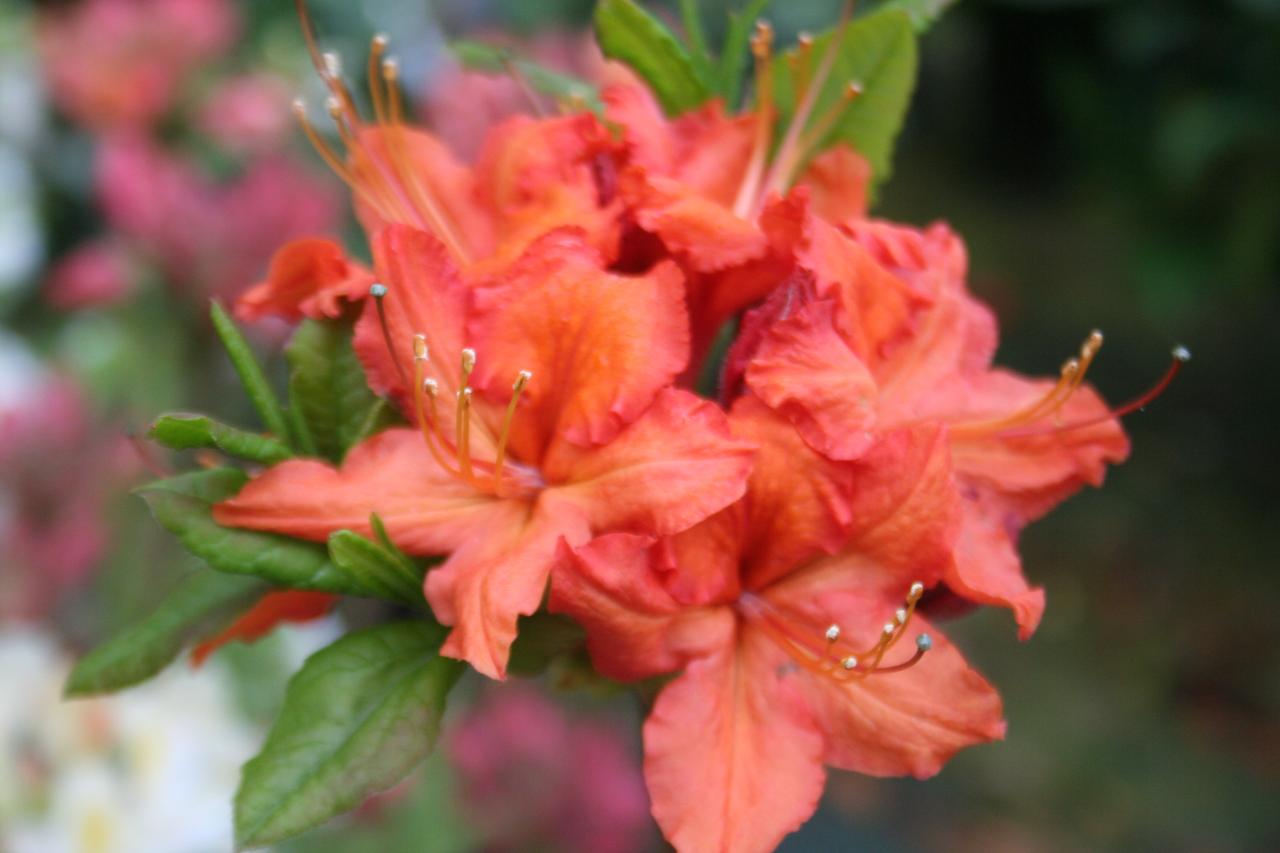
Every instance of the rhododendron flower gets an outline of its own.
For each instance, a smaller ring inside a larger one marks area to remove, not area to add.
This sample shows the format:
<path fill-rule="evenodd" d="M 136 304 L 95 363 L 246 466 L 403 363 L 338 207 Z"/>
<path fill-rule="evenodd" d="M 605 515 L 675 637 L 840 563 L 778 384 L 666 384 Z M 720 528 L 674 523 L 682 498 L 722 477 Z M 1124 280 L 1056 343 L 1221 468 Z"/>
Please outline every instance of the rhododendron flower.
<path fill-rule="evenodd" d="M 79 123 L 98 130 L 123 127 L 139 128 L 156 120 L 168 110 L 190 73 L 230 47 L 238 25 L 233 4 L 223 0 L 87 0 L 71 5 L 43 5 L 38 20 L 37 38 L 52 99 L 58 106 Z"/>
<path fill-rule="evenodd" d="M 571 717 L 535 689 L 512 685 L 488 692 L 448 735 L 445 746 L 458 781 L 460 806 L 481 832 L 485 850 L 547 849 L 585 853 L 622 853 L 650 848 L 648 802 L 638 764 L 621 733 L 605 723 Z"/>
<path fill-rule="evenodd" d="M 124 246 L 117 240 L 107 237 L 83 244 L 60 259 L 51 271 L 44 285 L 45 296 L 52 305 L 63 310 L 100 306 L 114 303 L 126 295 L 132 287 L 133 265 Z"/>
<path fill-rule="evenodd" d="M 255 320 L 273 315 L 293 322 L 305 317 L 335 319 L 341 315 L 348 303 L 357 303 L 364 299 L 375 280 L 371 271 L 349 259 L 338 243 L 322 238 L 304 238 L 290 243 L 276 252 L 271 261 L 266 279 L 241 295 L 235 305 L 236 316 L 244 320 Z"/>
<path fill-rule="evenodd" d="M 37 618 L 47 613 L 63 593 L 85 581 L 103 556 L 110 533 L 105 515 L 108 498 L 136 473 L 136 456 L 123 440 L 94 422 L 81 389 L 67 378 L 51 378 L 14 408 L 0 413 L 0 531 L 5 546 L 0 557 L 0 618 Z"/>
<path fill-rule="evenodd" d="M 876 775 L 932 775 L 960 748 L 1003 736 L 1000 697 L 915 610 L 925 590 L 946 575 L 960 511 L 949 467 L 945 429 L 925 425 L 888 434 L 856 462 L 829 461 L 806 446 L 788 422 L 749 395 L 737 401 L 730 417 L 735 433 L 760 446 L 744 499 L 685 533 L 660 541 L 622 532 L 565 552 L 553 580 L 550 608 L 573 615 L 588 631 L 588 647 L 597 670 L 613 678 L 634 679 L 683 670 L 658 696 L 644 728 L 646 776 L 655 815 L 668 839 L 680 850 L 769 850 L 813 813 L 823 788 L 824 764 Z M 903 655 L 899 641 L 917 629 L 915 654 Z"/>
<path fill-rule="evenodd" d="M 106 217 L 114 229 L 160 265 L 174 282 L 205 296 L 240 292 L 259 275 L 274 250 L 284 242 L 307 235 L 334 231 L 339 216 L 336 191 L 287 158 L 274 156 L 251 159 L 241 175 L 222 185 L 207 178 L 186 160 L 142 137 L 119 135 L 105 140 L 97 165 L 96 186 Z"/>
<path fill-rule="evenodd" d="M 884 431 L 922 422 L 946 422 L 956 474 L 964 497 L 964 524 L 947 586 L 968 599 L 1012 607 L 1023 638 L 1035 629 L 1044 608 L 1044 591 L 1027 586 L 1015 547 L 1017 531 L 1086 484 L 1101 485 L 1106 464 L 1125 460 L 1129 441 L 1103 401 L 1082 379 L 1102 341 L 1098 332 L 1090 336 L 1079 357 L 1066 363 L 1058 380 L 1034 380 L 991 366 L 996 344 L 996 322 L 988 309 L 969 295 L 965 287 L 966 257 L 962 242 L 942 224 L 924 231 L 873 221 L 850 222 L 841 230 L 803 212 L 803 205 L 783 203 L 766 216 L 778 237 L 795 243 L 798 270 L 789 288 L 747 324 L 765 328 L 746 368 L 746 384 L 766 402 L 787 415 L 812 446 L 837 460 L 855 458 Z"/>
<path fill-rule="evenodd" d="M 719 408 L 668 386 L 688 361 L 688 332 L 680 276 L 672 264 L 661 264 L 641 277 L 605 273 L 600 255 L 579 232 L 557 231 L 536 242 L 500 276 L 467 282 L 446 246 L 423 231 L 392 224 L 374 240 L 377 274 L 386 290 L 377 310 L 363 311 L 354 342 L 373 388 L 396 399 L 418 428 L 391 429 L 352 449 L 340 470 L 316 461 L 287 461 L 270 469 L 214 511 L 218 522 L 320 540 L 341 527 L 368 532 L 370 512 L 379 514 L 396 545 L 414 554 L 452 553 L 442 566 L 427 573 L 426 595 L 438 620 L 453 627 L 442 653 L 465 659 L 483 674 L 502 678 L 518 617 L 538 608 L 559 539 L 582 544 L 595 532 L 626 528 L 667 535 L 687 528 L 736 499 L 744 489 L 750 450 L 730 436 Z"/>
<path fill-rule="evenodd" d="M 201 105 L 197 122 L 200 130 L 229 152 L 240 154 L 268 151 L 282 147 L 293 129 L 288 110 L 292 97 L 288 82 L 278 77 L 266 73 L 233 77 L 221 82 Z"/>

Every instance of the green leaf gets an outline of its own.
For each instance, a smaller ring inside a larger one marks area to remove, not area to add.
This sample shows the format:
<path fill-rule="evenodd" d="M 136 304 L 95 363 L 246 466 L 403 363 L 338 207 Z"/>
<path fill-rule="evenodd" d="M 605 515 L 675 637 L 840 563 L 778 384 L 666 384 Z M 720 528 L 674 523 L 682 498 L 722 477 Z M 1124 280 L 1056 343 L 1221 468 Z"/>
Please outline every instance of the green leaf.
<path fill-rule="evenodd" d="M 284 460 L 292 455 L 288 447 L 271 437 L 234 428 L 198 414 L 173 413 L 161 416 L 152 424 L 147 436 L 170 449 L 181 450 L 204 448 L 218 449 L 232 456 L 268 465 Z"/>
<path fill-rule="evenodd" d="M 843 90 L 851 80 L 861 83 L 862 93 L 844 108 L 840 119 L 820 145 L 819 150 L 841 141 L 848 143 L 869 161 L 878 182 L 890 176 L 893 145 L 901 128 L 915 83 L 917 64 L 917 47 L 910 17 L 903 11 L 889 10 L 858 19 L 849 25 L 834 65 L 813 112 L 815 119 L 839 101 Z M 785 125 L 795 108 L 794 85 L 786 53 L 775 60 L 773 67 L 779 106 Z M 815 56 L 822 57 L 833 35 L 828 31 L 815 39 Z"/>
<path fill-rule="evenodd" d="M 396 549 L 392 550 L 383 544 L 373 542 L 350 530 L 340 530 L 331 535 L 328 541 L 329 556 L 335 567 L 351 576 L 354 581 L 366 588 L 379 590 L 382 597 L 398 599 L 410 604 L 423 605 L 423 574 L 416 565 Z"/>
<path fill-rule="evenodd" d="M 558 657 L 585 647 L 585 633 L 572 619 L 538 610 L 534 615 L 519 617 L 517 636 L 512 646 L 507 671 L 514 675 L 525 677 L 537 676 L 546 671 Z"/>
<path fill-rule="evenodd" d="M 461 65 L 470 70 L 499 75 L 519 75 L 535 90 L 547 95 L 560 102 L 581 102 L 594 112 L 601 113 L 603 106 L 596 87 L 580 79 L 551 70 L 537 63 L 520 57 L 507 49 L 469 40 L 458 40 L 450 43 L 450 48 Z"/>
<path fill-rule="evenodd" d="M 186 474 L 149 484 L 137 490 L 148 504 L 155 518 L 191 552 L 221 572 L 258 577 L 278 586 L 366 597 L 385 597 L 384 589 L 337 567 L 331 562 L 326 546 L 271 533 L 223 527 L 212 519 L 212 505 L 236 494 L 248 478 L 238 469 L 222 468 Z"/>
<path fill-rule="evenodd" d="M 281 440 L 287 440 L 290 435 L 284 411 L 276 397 L 262 369 L 242 333 L 220 304 L 215 301 L 211 305 L 211 320 L 217 334 L 225 348 L 245 390 L 268 431 Z"/>
<path fill-rule="evenodd" d="M 901 10 L 910 16 L 914 28 L 918 35 L 927 31 L 957 0 L 888 0 L 876 7 L 876 11 L 893 10 Z"/>
<path fill-rule="evenodd" d="M 749 41 L 755 23 L 770 0 L 754 0 L 740 12 L 731 12 L 729 26 L 720 57 L 717 73 L 717 90 L 721 93 L 728 108 L 733 109 L 739 102 L 743 77 L 745 73 L 749 54 Z"/>
<path fill-rule="evenodd" d="M 300 414 L 317 453 L 332 461 L 340 462 L 348 449 L 361 438 L 372 410 L 384 411 L 381 400 L 368 388 L 363 368 L 352 347 L 352 323 L 348 321 L 328 322 L 306 320 L 299 326 L 285 352 L 291 368 L 289 384 L 291 408 Z"/>
<path fill-rule="evenodd" d="M 93 650 L 76 664 L 66 682 L 65 695 L 75 697 L 114 691 L 142 682 L 162 670 L 191 642 L 220 630 L 271 588 L 267 585 L 251 578 L 230 576 L 202 569 L 183 579 L 149 616 Z"/>
<path fill-rule="evenodd" d="M 680 9 L 682 22 L 688 42 L 688 48 L 691 61 L 700 81 L 708 88 L 714 88 L 715 80 L 711 65 L 711 59 L 701 21 L 698 0 L 680 0 Z"/>
<path fill-rule="evenodd" d="M 598 3 L 593 19 L 599 45 L 606 56 L 627 64 L 648 84 L 667 113 L 674 115 L 697 107 L 709 98 L 711 93 L 700 77 L 692 60 L 682 44 L 663 23 L 642 8 L 633 0 L 602 0 Z"/>
<path fill-rule="evenodd" d="M 360 804 L 368 796 L 394 785 L 431 751 L 437 739 L 447 694 L 463 668 L 460 663 L 437 655 L 445 629 L 433 624 L 403 622 L 386 624 L 346 636 L 312 656 L 288 683 L 284 705 L 260 753 L 245 765 L 235 801 L 235 834 L 240 848 L 274 843 L 312 828 Z"/>

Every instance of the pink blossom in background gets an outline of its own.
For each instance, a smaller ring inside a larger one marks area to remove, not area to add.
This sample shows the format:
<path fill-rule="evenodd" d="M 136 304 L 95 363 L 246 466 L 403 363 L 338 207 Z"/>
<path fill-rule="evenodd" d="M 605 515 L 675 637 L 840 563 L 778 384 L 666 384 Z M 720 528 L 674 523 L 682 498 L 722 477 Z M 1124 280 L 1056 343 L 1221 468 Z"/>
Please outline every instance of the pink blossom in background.
<path fill-rule="evenodd" d="M 419 104 L 426 125 L 463 159 L 473 160 L 479 152 L 484 136 L 492 126 L 513 115 L 534 113 L 534 107 L 526 90 L 512 76 L 469 71 L 452 61 L 436 73 Z M 515 56 L 531 60 L 551 70 L 602 86 L 635 80 L 623 66 L 605 60 L 591 37 L 566 33 L 547 33 L 522 43 L 500 34 L 479 34 L 471 38 L 491 45 L 509 47 Z M 556 105 L 548 95 L 535 95 L 542 109 L 550 113 L 556 112 Z"/>
<path fill-rule="evenodd" d="M 82 392 L 69 378 L 53 377 L 7 411 L 0 411 L 0 540 L 6 544 L 0 552 L 0 619 L 35 619 L 48 612 L 64 592 L 84 582 L 103 555 L 110 537 L 105 513 L 109 500 L 123 489 L 138 470 L 137 457 L 121 433 L 94 421 Z"/>
<path fill-rule="evenodd" d="M 63 7 L 47 8 L 38 16 L 37 41 L 51 98 L 75 122 L 96 129 L 149 124 L 169 110 L 190 73 L 230 48 L 239 25 L 233 4 L 227 0 L 89 0 Z"/>
<path fill-rule="evenodd" d="M 210 296 L 232 297 L 254 283 L 263 273 L 274 250 L 281 244 L 304 236 L 332 234 L 340 222 L 340 198 L 333 183 L 283 155 L 266 155 L 251 159 L 240 176 L 219 185 L 190 163 L 143 136 L 115 135 L 104 140 L 98 158 L 96 182 L 99 201 L 109 224 L 163 270 L 175 285 L 200 301 Z"/>
<path fill-rule="evenodd" d="M 126 249 L 116 239 L 100 238 L 83 244 L 58 260 L 45 281 L 44 292 L 49 303 L 59 309 L 70 310 L 111 304 L 128 294 L 132 288 L 134 271 Z"/>
<path fill-rule="evenodd" d="M 295 133 L 297 128 L 289 108 L 295 93 L 286 80 L 269 74 L 255 74 L 235 77 L 220 82 L 200 108 L 197 123 L 200 130 L 230 153 L 242 153 L 280 149 Z"/>
<path fill-rule="evenodd" d="M 485 849 L 496 851 L 531 849 L 615 853 L 646 849 L 651 842 L 648 800 L 637 759 L 621 732 L 606 723 L 573 718 L 533 688 L 508 683 L 499 691 L 490 691 L 449 736 L 445 744 L 458 777 L 462 807 L 484 839 Z"/>

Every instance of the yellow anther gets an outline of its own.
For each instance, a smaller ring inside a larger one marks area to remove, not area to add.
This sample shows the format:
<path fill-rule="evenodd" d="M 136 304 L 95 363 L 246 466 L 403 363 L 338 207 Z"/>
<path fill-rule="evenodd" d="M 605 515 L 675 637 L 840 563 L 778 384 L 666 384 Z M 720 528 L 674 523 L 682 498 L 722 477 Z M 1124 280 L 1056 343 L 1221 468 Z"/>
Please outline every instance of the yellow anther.
<path fill-rule="evenodd" d="M 414 360 L 423 361 L 429 361 L 429 351 L 427 339 L 425 334 L 414 334 L 413 343 Z"/>

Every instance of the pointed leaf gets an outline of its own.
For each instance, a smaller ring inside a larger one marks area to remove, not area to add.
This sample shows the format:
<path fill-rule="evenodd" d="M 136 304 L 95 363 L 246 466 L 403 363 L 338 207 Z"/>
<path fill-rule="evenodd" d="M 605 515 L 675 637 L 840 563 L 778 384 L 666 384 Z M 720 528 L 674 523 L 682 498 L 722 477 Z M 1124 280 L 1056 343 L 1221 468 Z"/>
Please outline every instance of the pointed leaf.
<path fill-rule="evenodd" d="M 602 107 L 597 88 L 583 80 L 549 69 L 537 63 L 521 57 L 507 49 L 469 40 L 459 40 L 450 43 L 450 49 L 460 64 L 469 70 L 496 75 L 519 75 L 535 90 L 560 102 L 572 103 L 578 100 L 594 112 L 601 113 Z"/>
<path fill-rule="evenodd" d="M 96 648 L 79 661 L 69 675 L 65 688 L 66 696 L 82 696 L 115 691 L 141 682 L 162 671 L 189 643 L 225 627 L 269 589 L 268 585 L 251 578 L 230 576 L 202 568 L 183 579 L 149 616 Z"/>
<path fill-rule="evenodd" d="M 148 504 L 155 518 L 181 541 L 188 550 L 221 572 L 256 576 L 278 586 L 366 597 L 386 597 L 383 589 L 336 567 L 331 561 L 324 545 L 275 534 L 223 527 L 212 519 L 212 505 L 236 494 L 247 479 L 243 472 L 228 467 L 182 475 L 146 485 L 137 490 Z"/>
<path fill-rule="evenodd" d="M 228 426 L 203 415 L 180 413 L 174 413 L 160 416 L 149 430 L 148 437 L 169 448 L 179 450 L 202 448 L 218 449 L 232 456 L 268 465 L 290 458 L 292 454 L 288 447 L 274 438 Z"/>
<path fill-rule="evenodd" d="M 354 582 L 368 589 L 379 590 L 381 596 L 424 607 L 423 575 L 412 562 L 399 553 L 390 551 L 382 544 L 373 542 L 350 530 L 340 530 L 331 535 L 328 541 L 330 559 L 336 568 L 350 576 Z"/>
<path fill-rule="evenodd" d="M 889 0 L 877 7 L 877 11 L 890 10 L 900 10 L 907 13 L 910 17 L 914 28 L 917 34 L 924 34 L 957 0 Z"/>
<path fill-rule="evenodd" d="M 648 84 L 666 112 L 674 115 L 697 107 L 709 98 L 711 93 L 701 79 L 686 49 L 664 24 L 632 0 L 601 0 L 597 6 L 593 20 L 600 47 L 605 56 L 626 63 Z"/>
<path fill-rule="evenodd" d="M 437 655 L 445 630 L 434 624 L 404 622 L 383 625 L 346 636 L 311 657 L 287 685 L 285 703 L 260 753 L 245 765 L 235 801 L 235 830 L 238 847 L 265 845 L 301 833 L 359 805 L 366 797 L 394 785 L 431 751 L 436 741 L 447 695 L 463 665 Z"/>
<path fill-rule="evenodd" d="M 298 411 L 317 453 L 331 461 L 340 462 L 348 449 L 359 440 L 373 409 L 381 407 L 381 401 L 368 387 L 362 367 L 355 354 L 352 344 L 352 325 L 350 321 L 327 322 L 307 320 L 299 326 L 286 350 L 286 356 L 291 367 L 289 386 L 291 409 Z"/>
<path fill-rule="evenodd" d="M 258 363 L 247 341 L 235 323 L 217 301 L 211 303 L 211 319 L 215 330 L 224 346 L 246 392 L 259 414 L 266 429 L 281 440 L 287 440 L 290 434 L 284 412 L 261 367 Z"/>
<path fill-rule="evenodd" d="M 849 25 L 831 73 L 813 112 L 814 117 L 822 116 L 841 100 L 841 94 L 850 81 L 861 84 L 862 93 L 845 107 L 839 120 L 825 138 L 819 150 L 839 141 L 848 143 L 870 162 L 877 181 L 884 181 L 890 174 L 893 145 L 901 128 L 915 83 L 917 64 L 917 47 L 910 17 L 903 11 L 889 10 L 857 19 Z M 775 60 L 773 67 L 779 107 L 786 123 L 795 109 L 794 83 L 786 53 Z M 815 39 L 815 56 L 823 56 L 833 34 L 828 31 Z"/>

